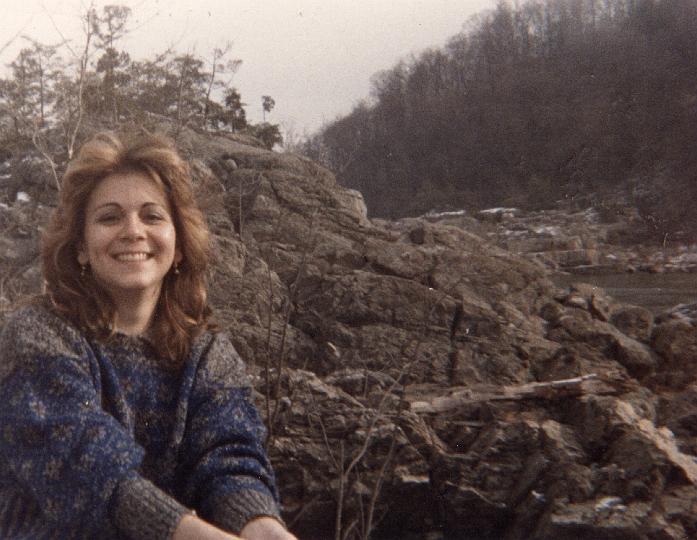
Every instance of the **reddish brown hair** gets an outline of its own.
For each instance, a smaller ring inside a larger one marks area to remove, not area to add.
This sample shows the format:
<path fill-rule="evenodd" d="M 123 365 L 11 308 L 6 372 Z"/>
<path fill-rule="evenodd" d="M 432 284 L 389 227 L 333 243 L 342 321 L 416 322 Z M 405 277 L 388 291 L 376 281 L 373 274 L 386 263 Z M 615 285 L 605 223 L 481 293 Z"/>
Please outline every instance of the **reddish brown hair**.
<path fill-rule="evenodd" d="M 42 238 L 42 268 L 49 299 L 54 308 L 92 336 L 107 341 L 114 333 L 116 310 L 109 294 L 99 285 L 90 272 L 82 273 L 77 258 L 79 246 L 83 238 L 86 205 L 92 192 L 106 176 L 124 172 L 141 172 L 154 180 L 163 190 L 169 200 L 175 229 L 177 246 L 183 256 L 176 274 L 171 271 L 165 276 L 150 333 L 153 343 L 163 360 L 179 365 L 188 355 L 193 339 L 207 327 L 210 310 L 208 306 L 205 278 L 209 259 L 209 232 L 194 197 L 188 164 L 179 155 L 172 141 L 161 135 L 120 135 L 113 133 L 99 133 L 84 145 L 63 176 L 59 203 Z"/>

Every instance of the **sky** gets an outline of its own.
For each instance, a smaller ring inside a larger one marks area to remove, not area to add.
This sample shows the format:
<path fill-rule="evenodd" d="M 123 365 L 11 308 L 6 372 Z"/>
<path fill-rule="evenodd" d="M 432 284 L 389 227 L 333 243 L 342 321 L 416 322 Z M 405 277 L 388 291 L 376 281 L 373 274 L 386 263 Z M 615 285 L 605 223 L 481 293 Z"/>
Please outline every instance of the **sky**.
<path fill-rule="evenodd" d="M 315 131 L 323 124 L 350 112 L 355 104 L 370 95 L 370 76 L 428 48 L 442 47 L 450 37 L 460 32 L 473 15 L 494 8 L 495 0 L 122 0 L 94 0 L 93 5 L 100 11 L 105 4 L 119 4 L 131 7 L 130 31 L 120 45 L 136 59 L 149 58 L 173 45 L 179 52 L 193 52 L 208 58 L 214 48 L 232 42 L 231 56 L 243 62 L 230 81 L 241 93 L 249 121 L 257 122 L 262 120 L 261 95 L 271 95 L 277 104 L 266 120 L 281 125 L 284 132 L 298 136 Z M 26 35 L 45 44 L 57 44 L 67 37 L 76 45 L 82 41 L 80 18 L 90 0 L 4 0 L 0 22 L 0 65 L 7 65 L 26 42 L 19 36 Z"/>

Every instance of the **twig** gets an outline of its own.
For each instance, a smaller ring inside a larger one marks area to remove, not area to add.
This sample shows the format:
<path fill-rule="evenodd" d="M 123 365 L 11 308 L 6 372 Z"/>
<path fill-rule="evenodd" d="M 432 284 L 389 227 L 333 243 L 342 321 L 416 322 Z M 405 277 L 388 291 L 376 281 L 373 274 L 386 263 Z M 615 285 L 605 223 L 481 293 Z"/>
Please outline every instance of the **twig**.
<path fill-rule="evenodd" d="M 25 28 L 31 23 L 31 18 L 28 23 L 23 26 L 18 32 L 4 43 L 0 48 L 0 54 L 1 54 L 23 33 Z"/>
<path fill-rule="evenodd" d="M 293 518 L 287 525 L 289 530 L 293 530 L 294 526 L 298 521 L 310 508 L 314 506 L 323 495 L 322 493 L 318 493 L 308 502 L 303 504 L 301 508 L 298 512 Z"/>
<path fill-rule="evenodd" d="M 342 471 L 344 459 L 344 441 L 340 439 L 339 459 L 339 463 L 341 466 L 339 469 L 339 481 L 337 497 L 337 505 L 335 519 L 335 540 L 342 540 L 342 517 L 343 511 L 344 489 L 344 484 L 347 473 Z"/>
<path fill-rule="evenodd" d="M 58 176 L 55 162 L 46 149 L 45 150 L 38 140 L 39 130 L 35 125 L 32 135 L 32 141 L 35 147 L 41 154 L 48 163 L 50 165 L 56 188 L 60 191 L 61 187 L 60 181 Z"/>
<path fill-rule="evenodd" d="M 267 329 L 266 348 L 265 371 L 265 395 L 266 415 L 267 421 L 269 424 L 269 434 L 271 434 L 271 379 L 270 375 L 271 353 L 272 322 L 273 300 L 273 284 L 270 267 L 267 263 L 268 295 L 268 310 Z M 266 443 L 270 443 L 270 437 L 268 437 Z"/>
<path fill-rule="evenodd" d="M 271 419 L 269 421 L 269 436 L 267 440 L 272 440 L 274 434 L 274 430 L 280 410 L 280 394 L 282 375 L 285 362 L 287 334 L 290 323 L 290 318 L 292 314 L 292 307 L 294 303 L 297 292 L 298 285 L 303 275 L 311 245 L 313 250 L 316 236 L 316 231 L 313 225 L 318 208 L 315 208 L 310 220 L 309 228 L 312 233 L 310 239 L 304 246 L 301 258 L 295 278 L 289 289 L 289 293 L 279 349 L 277 356 L 276 377 L 274 392 L 275 400 L 274 408 Z"/>
<path fill-rule="evenodd" d="M 373 527 L 376 504 L 386 475 L 388 465 L 390 464 L 395 452 L 398 428 L 395 418 L 388 454 L 382 464 L 376 480 L 368 507 L 367 516 L 365 522 L 363 540 L 368 540 Z M 404 409 L 400 402 L 399 412 L 400 416 Z"/>
<path fill-rule="evenodd" d="M 89 56 L 89 51 L 91 39 L 93 34 L 92 19 L 95 15 L 93 4 L 90 5 L 84 18 L 85 24 L 85 45 L 82 55 L 79 59 L 80 63 L 80 69 L 78 89 L 78 116 L 70 140 L 68 148 L 68 158 L 71 159 L 73 155 L 77 137 L 81 126 L 84 114 L 84 89 L 86 76 L 86 72 Z"/>

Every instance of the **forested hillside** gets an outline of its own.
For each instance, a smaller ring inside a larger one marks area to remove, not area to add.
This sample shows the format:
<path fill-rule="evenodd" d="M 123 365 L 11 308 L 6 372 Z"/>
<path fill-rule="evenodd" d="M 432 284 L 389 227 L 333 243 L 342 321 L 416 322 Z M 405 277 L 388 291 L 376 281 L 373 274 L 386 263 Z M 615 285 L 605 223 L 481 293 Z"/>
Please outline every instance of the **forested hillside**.
<path fill-rule="evenodd" d="M 636 205 L 657 234 L 697 231 L 697 211 L 692 201 L 697 194 L 697 162 L 694 146 L 697 123 L 697 3 L 693 0 L 533 0 L 525 2 L 500 2 L 497 8 L 470 21 L 444 48 L 427 51 L 374 76 L 371 99 L 356 106 L 351 114 L 330 124 L 308 143 L 305 151 L 337 171 L 340 182 L 364 193 L 371 215 L 393 217 L 421 214 L 432 209 L 479 208 L 494 205 L 513 205 L 531 208 L 546 208 L 559 199 L 579 200 L 586 205 L 610 193 Z"/>
<path fill-rule="evenodd" d="M 176 132 L 187 127 L 201 131 L 224 132 L 255 136 L 269 149 L 282 140 L 278 126 L 265 122 L 256 125 L 248 124 L 241 95 L 232 83 L 234 74 L 242 61 L 233 57 L 231 41 L 203 55 L 192 52 L 183 53 L 170 48 L 136 61 L 122 46 L 123 38 L 130 32 L 131 10 L 126 6 L 108 5 L 99 11 L 89 6 L 82 15 L 82 36 L 80 40 L 48 45 L 30 37 L 15 37 L 23 46 L 0 80 L 0 202 L 12 201 L 19 190 L 41 192 L 44 187 L 59 188 L 59 179 L 66 162 L 89 134 L 99 129 L 116 129 L 125 125 L 147 127 L 163 120 L 174 126 Z M 271 96 L 260 96 L 264 111 L 269 112 L 276 104 Z M 0 48 L 0 53 L 12 44 L 12 40 Z"/>

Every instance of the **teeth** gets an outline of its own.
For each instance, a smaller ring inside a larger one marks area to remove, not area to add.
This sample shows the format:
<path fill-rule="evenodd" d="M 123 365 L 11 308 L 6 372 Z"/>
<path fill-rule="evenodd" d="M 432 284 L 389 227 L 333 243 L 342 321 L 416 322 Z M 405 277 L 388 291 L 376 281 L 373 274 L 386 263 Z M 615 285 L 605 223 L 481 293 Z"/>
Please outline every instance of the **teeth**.
<path fill-rule="evenodd" d="M 120 261 L 129 262 L 146 260 L 150 256 L 146 253 L 140 252 L 142 253 L 124 253 L 116 255 L 115 258 Z"/>

